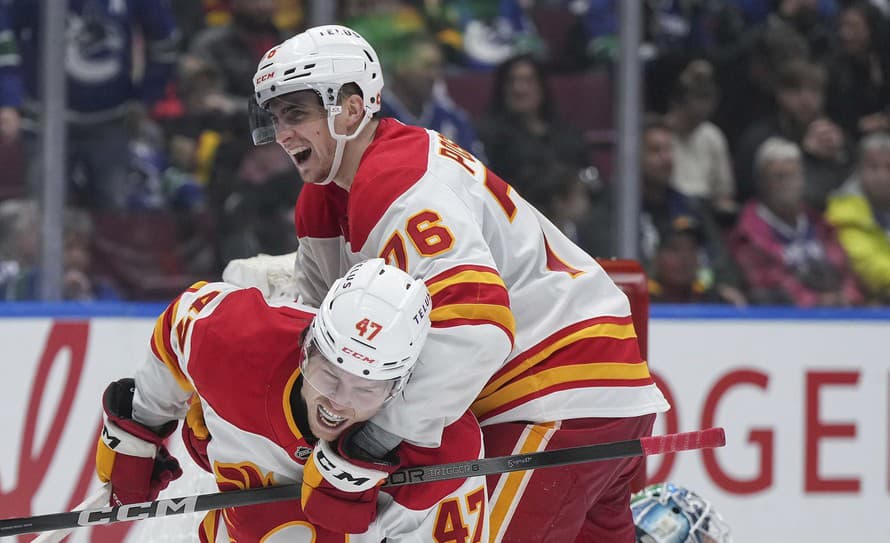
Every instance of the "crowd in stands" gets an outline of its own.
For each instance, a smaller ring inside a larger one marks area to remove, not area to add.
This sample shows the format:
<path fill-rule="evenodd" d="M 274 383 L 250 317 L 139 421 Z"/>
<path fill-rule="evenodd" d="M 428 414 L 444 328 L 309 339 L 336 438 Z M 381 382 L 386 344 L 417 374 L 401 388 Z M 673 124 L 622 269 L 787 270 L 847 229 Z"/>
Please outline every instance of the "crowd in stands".
<path fill-rule="evenodd" d="M 654 302 L 845 307 L 890 304 L 890 1 L 880 0 L 643 0 L 644 125 L 640 127 L 640 258 L 648 274 Z M 312 2 L 293 0 L 67 0 L 67 202 L 64 258 L 66 299 L 165 299 L 197 279 L 215 279 L 229 260 L 261 253 L 280 254 L 296 249 L 292 210 L 302 184 L 288 157 L 275 145 L 253 147 L 248 133 L 247 106 L 258 57 L 275 44 L 305 27 Z M 616 254 L 612 196 L 619 184 L 638 182 L 617 177 L 614 167 L 614 78 L 618 62 L 619 0 L 339 0 L 336 17 L 372 42 L 387 69 L 382 114 L 437 130 L 481 158 L 589 253 L 605 258 Z M 40 171 L 39 131 L 40 3 L 27 0 L 0 1 L 0 300 L 35 299 L 38 267 Z"/>

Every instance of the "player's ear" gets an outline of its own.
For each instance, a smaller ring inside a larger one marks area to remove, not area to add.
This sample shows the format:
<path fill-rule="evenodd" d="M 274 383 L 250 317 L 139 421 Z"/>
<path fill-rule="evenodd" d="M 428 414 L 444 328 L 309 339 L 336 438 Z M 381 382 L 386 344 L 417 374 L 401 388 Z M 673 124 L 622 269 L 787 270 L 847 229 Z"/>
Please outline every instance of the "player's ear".
<path fill-rule="evenodd" d="M 357 126 L 363 118 L 365 113 L 364 108 L 364 103 L 363 99 L 360 95 L 354 94 L 346 98 L 343 104 L 344 113 L 346 113 L 351 127 Z"/>
<path fill-rule="evenodd" d="M 346 99 L 346 104 L 347 110 L 350 119 L 355 119 L 360 122 L 365 115 L 365 101 L 357 94 L 353 94 Z"/>

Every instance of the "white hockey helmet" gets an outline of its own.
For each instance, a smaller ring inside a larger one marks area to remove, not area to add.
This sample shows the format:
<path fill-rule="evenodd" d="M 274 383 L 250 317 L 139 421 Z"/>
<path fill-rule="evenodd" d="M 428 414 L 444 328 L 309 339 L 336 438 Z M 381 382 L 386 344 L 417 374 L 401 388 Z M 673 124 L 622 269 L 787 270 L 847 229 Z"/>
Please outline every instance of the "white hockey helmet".
<path fill-rule="evenodd" d="M 407 380 L 422 349 L 430 328 L 431 297 L 423 281 L 412 277 L 398 268 L 388 265 L 379 257 L 354 265 L 344 277 L 336 281 L 324 299 L 312 323 L 305 344 L 318 350 L 327 361 L 350 374 L 373 381 L 393 381 L 387 397 L 395 395 Z"/>
<path fill-rule="evenodd" d="M 631 497 L 631 508 L 636 530 L 636 542 L 641 543 L 732 543 L 731 533 L 729 527 L 708 501 L 689 489 L 667 482 L 648 486 Z"/>
<path fill-rule="evenodd" d="M 270 99 L 298 91 L 311 90 L 317 93 L 328 113 L 328 124 L 331 135 L 337 140 L 337 148 L 331 173 L 326 183 L 330 182 L 339 167 L 344 142 L 356 137 L 380 108 L 380 97 L 384 82 L 383 75 L 377 54 L 368 42 L 355 31 L 341 25 L 325 25 L 311 28 L 290 38 L 269 50 L 261 59 L 254 77 L 254 95 L 250 103 L 251 136 L 255 145 L 275 142 L 275 128 L 269 115 L 263 110 Z M 363 95 L 365 115 L 355 132 L 351 135 L 336 134 L 332 120 L 341 111 L 337 103 L 341 87 L 348 83 L 356 83 Z"/>

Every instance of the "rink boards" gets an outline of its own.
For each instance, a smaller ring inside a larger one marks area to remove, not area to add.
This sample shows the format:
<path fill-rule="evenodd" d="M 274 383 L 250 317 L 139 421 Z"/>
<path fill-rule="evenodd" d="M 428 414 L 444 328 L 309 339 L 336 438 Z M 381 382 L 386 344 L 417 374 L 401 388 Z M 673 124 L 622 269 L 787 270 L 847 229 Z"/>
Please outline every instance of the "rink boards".
<path fill-rule="evenodd" d="M 800 312 L 792 310 L 735 310 L 664 306 L 652 308 L 649 362 L 674 408 L 655 425 L 657 434 L 721 425 L 726 429 L 727 447 L 706 453 L 685 453 L 649 460 L 649 477 L 674 480 L 709 498 L 733 528 L 736 543 L 832 542 L 841 540 L 890 541 L 890 386 L 890 310 Z M 0 306 L 0 345 L 3 371 L 0 388 L 0 518 L 64 511 L 94 490 L 93 453 L 100 420 L 99 397 L 107 382 L 130 374 L 145 357 L 154 316 L 164 308 L 153 304 L 88 306 L 42 305 Z M 141 541 L 140 529 L 128 522 L 115 529 L 83 531 L 72 542 Z M 158 533 L 165 521 L 150 520 L 152 531 Z"/>

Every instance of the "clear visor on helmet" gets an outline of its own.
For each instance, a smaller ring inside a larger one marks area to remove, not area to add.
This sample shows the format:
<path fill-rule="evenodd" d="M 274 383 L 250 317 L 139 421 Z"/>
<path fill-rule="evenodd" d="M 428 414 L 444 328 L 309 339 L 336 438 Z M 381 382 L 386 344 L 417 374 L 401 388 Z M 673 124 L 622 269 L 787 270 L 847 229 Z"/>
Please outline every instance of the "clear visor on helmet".
<path fill-rule="evenodd" d="M 310 332 L 303 346 L 303 358 L 301 366 L 304 381 L 325 397 L 340 406 L 353 408 L 358 413 L 377 409 L 398 392 L 402 379 L 372 380 L 355 375 L 341 368 L 335 363 L 330 361 L 322 354 Z"/>
<path fill-rule="evenodd" d="M 251 96 L 248 100 L 248 112 L 250 125 L 251 135 L 254 145 L 263 145 L 275 142 L 276 138 L 275 124 L 272 115 L 257 103 L 255 96 Z"/>
<path fill-rule="evenodd" d="M 313 120 L 327 116 L 327 111 L 322 107 L 319 93 L 313 89 L 307 89 L 286 94 L 273 98 L 263 105 L 258 104 L 254 96 L 249 97 L 248 108 L 251 134 L 254 145 L 262 145 L 276 142 L 276 132 L 283 127 L 294 127 L 304 122 Z"/>

